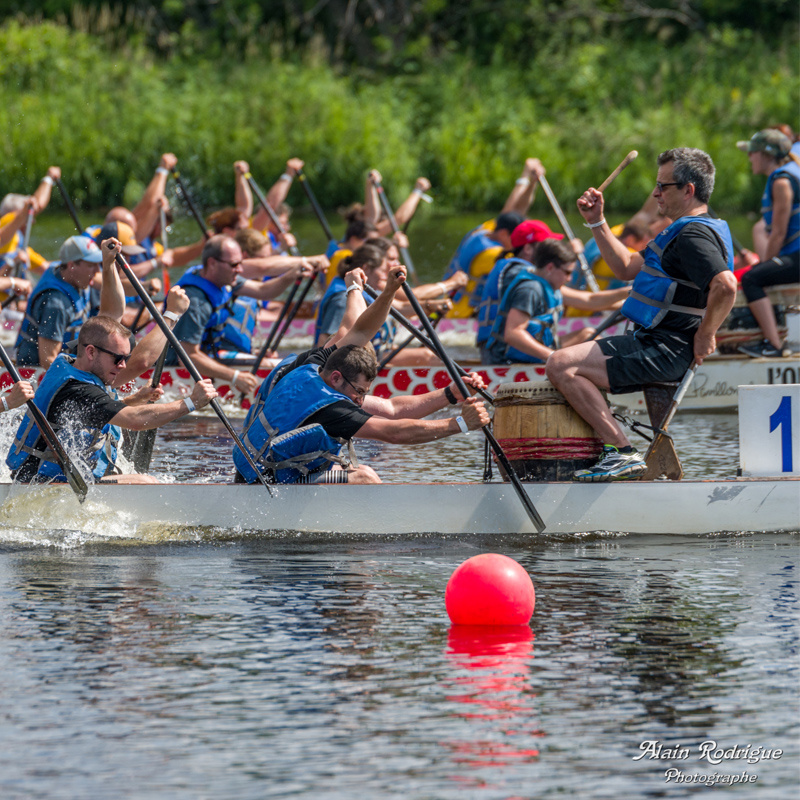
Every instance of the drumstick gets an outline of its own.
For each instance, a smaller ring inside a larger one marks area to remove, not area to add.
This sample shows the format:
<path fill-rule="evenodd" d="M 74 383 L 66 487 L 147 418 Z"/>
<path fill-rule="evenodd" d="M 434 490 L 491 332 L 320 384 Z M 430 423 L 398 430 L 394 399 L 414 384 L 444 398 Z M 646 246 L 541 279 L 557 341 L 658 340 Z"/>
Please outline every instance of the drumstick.
<path fill-rule="evenodd" d="M 603 192 L 630 163 L 638 157 L 638 151 L 632 150 L 608 177 L 598 188 L 598 192 Z"/>

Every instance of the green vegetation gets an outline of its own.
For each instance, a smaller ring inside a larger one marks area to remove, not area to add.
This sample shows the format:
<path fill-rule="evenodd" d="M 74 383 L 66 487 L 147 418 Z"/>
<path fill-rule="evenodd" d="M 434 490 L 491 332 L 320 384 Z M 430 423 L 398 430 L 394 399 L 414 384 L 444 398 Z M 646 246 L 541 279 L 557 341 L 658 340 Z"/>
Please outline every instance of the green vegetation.
<path fill-rule="evenodd" d="M 719 167 L 715 203 L 720 209 L 756 209 L 764 179 L 751 178 L 747 161 L 734 144 L 765 125 L 786 121 L 796 128 L 800 94 L 797 72 L 798 48 L 794 26 L 782 34 L 773 21 L 782 0 L 766 2 L 762 30 L 734 29 L 724 20 L 699 30 L 683 25 L 640 22 L 641 37 L 632 36 L 630 23 L 612 31 L 584 19 L 560 24 L 571 35 L 524 37 L 524 15 L 495 38 L 505 44 L 488 52 L 486 42 L 458 49 L 453 38 L 443 41 L 441 15 L 458 4 L 419 2 L 441 23 L 407 29 L 407 36 L 380 38 L 370 27 L 369 48 L 347 58 L 354 45 L 321 40 L 312 28 L 288 27 L 286 14 L 266 23 L 256 4 L 166 2 L 143 6 L 131 2 L 119 11 L 72 9 L 68 20 L 58 2 L 45 3 L 52 19 L 13 19 L 0 28 L 0 81 L 4 88 L 0 125 L 7 134 L 0 145 L 0 192 L 31 190 L 49 164 L 61 164 L 68 187 L 82 207 L 114 204 L 151 175 L 161 151 L 172 150 L 204 207 L 232 202 L 233 160 L 246 158 L 263 186 L 281 174 L 287 156 L 301 156 L 320 200 L 330 208 L 360 198 L 366 169 L 379 167 L 393 196 L 399 198 L 420 174 L 429 176 L 441 204 L 461 209 L 496 208 L 503 201 L 526 156 L 539 156 L 558 195 L 566 198 L 603 179 L 631 148 L 641 155 L 615 187 L 615 204 L 637 207 L 652 187 L 655 154 L 670 146 L 689 145 L 707 149 Z M 213 7 L 216 14 L 235 11 L 247 22 L 223 34 L 198 12 Z M 721 12 L 742 4 L 719 0 L 703 5 Z M 540 3 L 508 2 L 531 15 Z M 589 0 L 575 0 L 565 8 L 589 7 Z M 173 14 L 182 24 L 164 26 Z M 289 52 L 289 39 L 303 47 Z"/>

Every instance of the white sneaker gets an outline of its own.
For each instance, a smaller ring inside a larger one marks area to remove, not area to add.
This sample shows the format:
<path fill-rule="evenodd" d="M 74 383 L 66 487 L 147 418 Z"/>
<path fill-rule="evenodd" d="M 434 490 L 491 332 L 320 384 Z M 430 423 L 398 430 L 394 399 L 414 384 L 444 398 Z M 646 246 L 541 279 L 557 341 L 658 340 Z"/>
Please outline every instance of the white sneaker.
<path fill-rule="evenodd" d="M 613 445 L 604 445 L 602 455 L 599 461 L 592 468 L 576 471 L 573 476 L 573 480 L 587 482 L 599 482 L 630 479 L 638 477 L 646 471 L 646 464 L 640 453 L 635 450 L 629 453 L 622 453 Z"/>

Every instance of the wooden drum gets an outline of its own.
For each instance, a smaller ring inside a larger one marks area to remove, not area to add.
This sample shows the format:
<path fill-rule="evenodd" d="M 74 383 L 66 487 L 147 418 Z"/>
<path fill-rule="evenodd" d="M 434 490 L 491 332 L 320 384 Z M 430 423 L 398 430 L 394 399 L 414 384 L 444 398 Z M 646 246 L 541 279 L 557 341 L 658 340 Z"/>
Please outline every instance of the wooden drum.
<path fill-rule="evenodd" d="M 503 383 L 495 395 L 494 433 L 520 479 L 531 481 L 571 480 L 574 471 L 592 466 L 598 459 L 602 451 L 602 443 L 594 431 L 572 408 L 550 382 L 546 381 Z"/>

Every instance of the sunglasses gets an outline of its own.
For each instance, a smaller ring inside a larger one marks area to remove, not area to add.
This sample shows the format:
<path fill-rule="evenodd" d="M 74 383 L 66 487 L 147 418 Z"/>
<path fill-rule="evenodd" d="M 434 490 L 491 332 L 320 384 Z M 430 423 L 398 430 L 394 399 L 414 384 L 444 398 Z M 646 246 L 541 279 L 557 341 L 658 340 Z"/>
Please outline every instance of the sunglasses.
<path fill-rule="evenodd" d="M 127 360 L 130 356 L 130 354 L 119 354 L 114 352 L 95 344 L 96 345 L 91 345 L 96 349 L 105 353 L 112 356 L 114 364 L 118 365 L 122 362 Z"/>
<path fill-rule="evenodd" d="M 659 192 L 663 192 L 663 188 L 670 186 L 684 186 L 686 183 L 676 182 L 668 182 L 666 183 L 656 182 L 655 185 Z"/>

